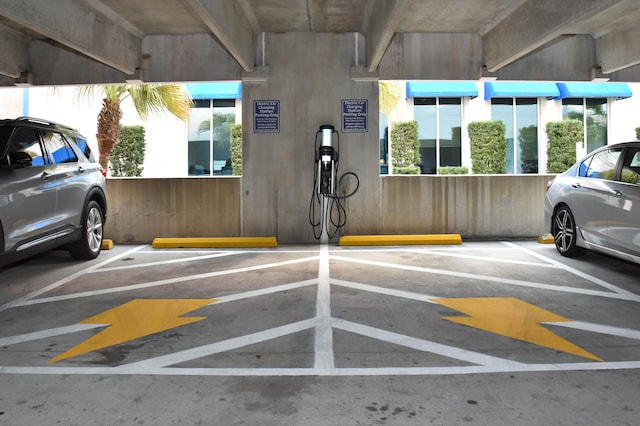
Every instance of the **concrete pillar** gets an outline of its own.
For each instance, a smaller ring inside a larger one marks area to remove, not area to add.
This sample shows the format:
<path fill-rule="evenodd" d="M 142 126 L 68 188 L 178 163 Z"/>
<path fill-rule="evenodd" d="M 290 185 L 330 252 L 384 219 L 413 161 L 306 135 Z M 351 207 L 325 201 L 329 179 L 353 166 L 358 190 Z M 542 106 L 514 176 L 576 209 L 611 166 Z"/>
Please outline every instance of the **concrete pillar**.
<path fill-rule="evenodd" d="M 313 189 L 315 160 L 314 137 L 322 124 L 332 124 L 339 132 L 339 174 L 349 171 L 355 172 L 361 180 L 358 193 L 344 202 L 347 214 L 346 234 L 375 233 L 379 228 L 380 200 L 378 121 L 378 81 L 352 81 L 350 72 L 355 63 L 357 38 L 352 34 L 308 33 L 294 33 L 278 34 L 266 33 L 265 38 L 265 66 L 269 67 L 269 79 L 262 83 L 243 84 L 243 151 L 242 212 L 243 234 L 247 236 L 276 236 L 279 242 L 288 243 L 314 242 L 313 230 L 309 220 L 309 204 Z M 342 100 L 367 100 L 368 105 L 367 132 L 342 132 Z M 254 101 L 278 100 L 279 108 L 278 132 L 254 132 Z M 344 189 L 349 193 L 353 188 L 353 180 L 351 186 Z"/>

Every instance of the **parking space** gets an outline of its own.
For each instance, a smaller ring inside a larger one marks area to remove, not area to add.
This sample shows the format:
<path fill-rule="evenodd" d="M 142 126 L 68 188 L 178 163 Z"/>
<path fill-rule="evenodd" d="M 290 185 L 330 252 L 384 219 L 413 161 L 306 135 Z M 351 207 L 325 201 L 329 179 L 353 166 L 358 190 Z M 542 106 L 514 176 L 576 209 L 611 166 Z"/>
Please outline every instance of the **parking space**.
<path fill-rule="evenodd" d="M 186 424 L 232 424 L 228 419 L 249 416 L 236 424 L 383 424 L 389 422 L 451 424 L 468 410 L 476 410 L 467 416 L 484 424 L 513 424 L 515 412 L 500 412 L 510 403 L 540 422 L 553 412 L 560 420 L 588 414 L 616 420 L 612 424 L 632 424 L 637 415 L 635 404 L 640 376 L 640 267 L 592 253 L 577 261 L 560 257 L 553 246 L 530 241 L 472 242 L 454 246 L 423 246 L 354 248 L 330 246 L 283 246 L 272 249 L 155 250 L 148 246 L 117 246 L 90 263 L 73 262 L 63 252 L 52 252 L 0 271 L 0 412 L 0 422 L 12 418 L 11 424 L 30 424 L 46 411 L 24 407 L 40 383 L 67 406 L 88 397 L 82 391 L 98 378 L 106 383 L 147 383 L 143 405 L 122 403 L 124 424 L 135 424 L 134 417 L 154 425 L 154 404 L 166 398 L 171 387 L 214 393 L 218 406 L 203 412 L 174 408 L 171 419 L 184 419 Z M 550 398 L 574 398 L 568 410 L 534 414 L 527 402 L 532 389 L 513 387 L 518 381 L 546 386 Z M 608 415 L 579 390 L 601 380 L 608 382 Z M 51 406 L 46 414 L 60 421 L 72 418 L 70 413 Z M 223 416 L 227 421 L 220 423 L 203 421 L 207 415 Z M 113 424 L 108 414 L 98 414 L 97 424 Z M 260 410 L 250 410 L 251 402 L 262 406 L 263 420 L 255 422 Z M 311 405 L 307 399 L 312 387 L 318 400 Z M 273 408 L 286 402 L 289 414 Z M 447 382 L 447 392 L 430 386 Z M 62 397 L 55 389 L 75 389 Z M 387 392 L 374 401 L 381 388 Z M 229 403 L 239 398 L 247 403 Z M 82 419 L 90 415 L 74 413 Z"/>

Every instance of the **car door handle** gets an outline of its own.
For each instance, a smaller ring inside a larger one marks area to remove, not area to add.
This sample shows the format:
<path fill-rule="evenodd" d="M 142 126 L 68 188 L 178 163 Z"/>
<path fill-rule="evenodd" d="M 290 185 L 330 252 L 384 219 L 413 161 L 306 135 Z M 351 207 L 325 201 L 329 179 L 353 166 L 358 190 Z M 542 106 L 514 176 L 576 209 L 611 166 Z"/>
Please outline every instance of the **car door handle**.
<path fill-rule="evenodd" d="M 574 188 L 579 188 L 581 187 L 580 183 L 576 182 L 575 182 L 570 185 Z"/>
<path fill-rule="evenodd" d="M 621 191 L 617 190 L 612 190 L 612 194 L 616 196 L 621 196 L 623 195 Z"/>
<path fill-rule="evenodd" d="M 51 174 L 47 172 L 43 172 L 41 176 L 41 179 L 45 181 L 46 181 L 52 176 Z"/>
<path fill-rule="evenodd" d="M 78 168 L 78 172 L 81 174 L 85 173 L 86 169 L 84 167 L 80 166 Z"/>

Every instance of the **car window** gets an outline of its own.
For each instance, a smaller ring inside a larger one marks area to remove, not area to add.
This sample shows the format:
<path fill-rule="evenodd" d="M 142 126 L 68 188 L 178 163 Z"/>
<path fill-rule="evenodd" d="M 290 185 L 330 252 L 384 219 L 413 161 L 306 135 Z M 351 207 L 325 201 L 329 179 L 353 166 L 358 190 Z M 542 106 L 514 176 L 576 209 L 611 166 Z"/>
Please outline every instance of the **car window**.
<path fill-rule="evenodd" d="M 77 162 L 78 160 L 77 156 L 67 141 L 61 133 L 55 132 L 46 132 L 43 139 L 56 164 L 69 163 Z"/>
<path fill-rule="evenodd" d="M 76 145 L 83 154 L 89 161 L 94 162 L 93 154 L 86 140 L 86 139 L 80 137 L 76 137 L 71 139 L 74 140 Z"/>
<path fill-rule="evenodd" d="M 609 180 L 613 180 L 615 171 L 615 167 L 621 152 L 619 148 L 615 150 L 607 150 L 601 151 L 593 155 L 586 168 L 584 176 L 590 178 L 595 178 Z M 586 160 L 583 164 L 587 164 Z"/>
<path fill-rule="evenodd" d="M 640 180 L 640 148 L 630 148 L 627 152 L 623 164 L 620 180 L 625 183 L 638 184 Z"/>
<path fill-rule="evenodd" d="M 36 131 L 32 129 L 22 127 L 18 127 L 14 133 L 7 153 L 7 157 L 12 153 L 21 152 L 25 152 L 29 154 L 32 159 L 32 163 L 31 166 L 42 166 L 47 162 L 41 146 L 39 137 Z"/>

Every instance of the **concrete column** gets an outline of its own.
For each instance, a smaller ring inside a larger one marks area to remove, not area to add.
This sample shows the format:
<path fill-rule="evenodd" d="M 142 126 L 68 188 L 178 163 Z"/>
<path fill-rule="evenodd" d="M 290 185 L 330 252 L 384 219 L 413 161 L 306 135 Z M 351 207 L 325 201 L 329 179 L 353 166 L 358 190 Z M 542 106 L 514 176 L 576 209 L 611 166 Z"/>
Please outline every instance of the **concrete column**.
<path fill-rule="evenodd" d="M 265 64 L 270 70 L 269 78 L 265 83 L 243 84 L 243 153 L 242 208 L 243 234 L 249 236 L 276 236 L 281 243 L 314 242 L 313 230 L 309 220 L 309 205 L 313 190 L 315 157 L 314 138 L 321 124 L 331 124 L 339 131 L 339 176 L 346 171 L 354 171 L 360 177 L 360 188 L 357 194 L 343 202 L 347 212 L 347 223 L 343 231 L 352 234 L 377 232 L 379 226 L 380 198 L 378 122 L 378 81 L 353 81 L 349 76 L 354 63 L 356 45 L 353 34 L 307 33 L 294 33 L 278 34 L 267 33 L 265 41 Z M 342 132 L 342 101 L 351 99 L 368 100 L 368 132 Z M 254 101 L 275 100 L 279 101 L 279 133 L 254 133 Z M 351 184 L 345 192 L 354 190 Z"/>

